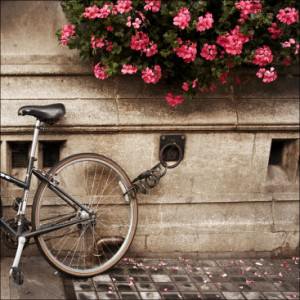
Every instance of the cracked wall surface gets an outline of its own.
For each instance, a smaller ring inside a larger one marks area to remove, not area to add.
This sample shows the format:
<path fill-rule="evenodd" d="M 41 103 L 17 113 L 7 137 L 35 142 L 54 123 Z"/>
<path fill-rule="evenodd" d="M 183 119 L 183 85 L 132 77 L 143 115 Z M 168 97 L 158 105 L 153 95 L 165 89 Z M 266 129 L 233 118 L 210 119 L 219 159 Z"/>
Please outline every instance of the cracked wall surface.
<path fill-rule="evenodd" d="M 145 254 L 186 252 L 207 255 L 214 253 L 260 253 L 287 254 L 296 253 L 299 243 L 299 175 L 292 181 L 280 178 L 281 166 L 275 167 L 275 183 L 268 177 L 270 172 L 269 162 L 272 140 L 299 140 L 299 87 L 297 69 L 287 69 L 273 85 L 262 85 L 255 79 L 252 70 L 242 70 L 241 77 L 247 84 L 235 87 L 221 87 L 214 93 L 200 95 L 174 110 L 167 106 L 163 98 L 168 88 L 162 85 L 146 86 L 136 77 L 110 79 L 104 82 L 96 80 L 90 73 L 90 68 L 80 62 L 76 52 L 59 47 L 54 33 L 65 21 L 58 1 L 1 1 L 1 170 L 10 172 L 8 143 L 14 141 L 30 141 L 33 122 L 33 118 L 17 117 L 17 110 L 21 105 L 35 104 L 39 105 L 60 102 L 66 105 L 67 117 L 41 134 L 41 141 L 65 141 L 61 151 L 61 157 L 80 152 L 96 152 L 111 157 L 123 167 L 131 178 L 155 164 L 158 160 L 160 134 L 167 133 L 184 133 L 187 137 L 184 161 L 164 178 L 159 186 L 148 195 L 139 197 L 139 221 L 137 233 L 131 248 L 132 252 Z M 2 187 L 2 200 L 5 206 L 5 214 L 11 215 L 10 204 L 13 198 L 20 195 L 20 191 L 4 183 Z M 34 196 L 30 193 L 29 209 Z M 27 252 L 34 251 L 30 247 Z"/>

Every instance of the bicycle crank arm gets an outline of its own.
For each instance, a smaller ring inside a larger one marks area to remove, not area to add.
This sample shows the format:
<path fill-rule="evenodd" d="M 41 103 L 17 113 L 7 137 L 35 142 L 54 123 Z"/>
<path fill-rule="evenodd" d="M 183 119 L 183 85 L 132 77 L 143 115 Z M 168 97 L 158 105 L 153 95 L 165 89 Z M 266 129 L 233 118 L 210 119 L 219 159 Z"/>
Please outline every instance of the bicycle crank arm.
<path fill-rule="evenodd" d="M 16 237 L 17 237 L 17 233 L 2 217 L 0 220 L 0 226 L 1 230 L 5 231 L 10 234 Z"/>

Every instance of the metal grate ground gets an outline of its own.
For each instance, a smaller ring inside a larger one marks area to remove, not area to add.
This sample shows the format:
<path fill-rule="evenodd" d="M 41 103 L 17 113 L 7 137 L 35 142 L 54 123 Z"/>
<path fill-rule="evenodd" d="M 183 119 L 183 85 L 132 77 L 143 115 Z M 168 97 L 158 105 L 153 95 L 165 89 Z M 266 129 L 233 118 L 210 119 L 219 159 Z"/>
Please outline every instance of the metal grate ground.
<path fill-rule="evenodd" d="M 89 299 L 127 299 L 131 300 L 138 299 L 214 299 L 251 299 L 255 300 L 264 299 L 299 299 L 299 257 L 291 259 L 243 259 L 233 260 L 229 259 L 219 260 L 173 259 L 158 260 L 154 259 L 137 259 L 125 258 L 114 268 L 107 273 L 87 280 L 74 280 L 63 278 L 67 299 L 78 299 L 82 300 Z"/>

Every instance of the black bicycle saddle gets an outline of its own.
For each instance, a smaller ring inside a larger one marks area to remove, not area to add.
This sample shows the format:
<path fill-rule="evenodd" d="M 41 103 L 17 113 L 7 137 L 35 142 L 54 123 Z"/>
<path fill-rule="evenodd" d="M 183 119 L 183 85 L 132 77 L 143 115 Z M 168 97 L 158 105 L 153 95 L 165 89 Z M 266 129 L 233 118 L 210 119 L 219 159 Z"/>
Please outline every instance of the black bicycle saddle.
<path fill-rule="evenodd" d="M 51 124 L 55 123 L 57 121 L 62 117 L 65 115 L 66 109 L 65 111 L 65 107 L 62 103 L 58 103 L 56 104 L 46 105 L 40 106 L 42 105 L 34 106 L 25 106 L 21 107 L 18 111 L 18 115 L 22 115 L 23 116 L 28 115 L 36 117 L 39 120 L 46 123 Z"/>

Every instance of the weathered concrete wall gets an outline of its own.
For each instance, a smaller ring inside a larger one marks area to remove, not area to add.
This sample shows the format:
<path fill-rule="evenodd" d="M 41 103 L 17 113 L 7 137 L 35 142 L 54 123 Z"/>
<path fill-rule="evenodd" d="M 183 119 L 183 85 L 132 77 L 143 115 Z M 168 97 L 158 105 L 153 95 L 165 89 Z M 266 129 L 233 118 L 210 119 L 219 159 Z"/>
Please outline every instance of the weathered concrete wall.
<path fill-rule="evenodd" d="M 197 97 L 176 109 L 171 109 L 163 100 L 166 86 L 147 87 L 134 78 L 119 78 L 101 82 L 91 76 L 88 68 L 80 63 L 76 53 L 59 47 L 54 34 L 65 20 L 57 1 L 2 1 L 1 6 L 1 49 L 2 53 L 1 102 L 1 123 L 2 127 L 1 146 L 1 169 L 9 172 L 8 154 L 8 142 L 19 140 L 29 141 L 33 120 L 29 117 L 16 117 L 17 109 L 23 105 L 62 102 L 66 105 L 67 113 L 66 118 L 42 134 L 41 140 L 60 140 L 65 141 L 61 156 L 88 151 L 96 152 L 109 156 L 120 164 L 132 178 L 158 161 L 159 136 L 166 132 L 184 132 L 187 137 L 185 159 L 179 167 L 169 172 L 160 185 L 148 195 L 139 198 L 139 222 L 137 234 L 131 250 L 140 253 L 149 253 L 182 251 L 199 254 L 245 252 L 291 253 L 297 249 L 299 241 L 299 177 L 289 180 L 284 177 L 285 170 L 279 170 L 284 176 L 271 181 L 269 161 L 272 139 L 299 139 L 299 119 L 298 78 L 290 74 L 283 75 L 277 83 L 268 86 L 260 84 L 253 79 L 243 86 Z M 3 184 L 3 198 L 5 205 L 9 205 L 13 197 L 20 192 Z M 297 165 L 299 159 L 296 154 L 293 163 Z"/>

